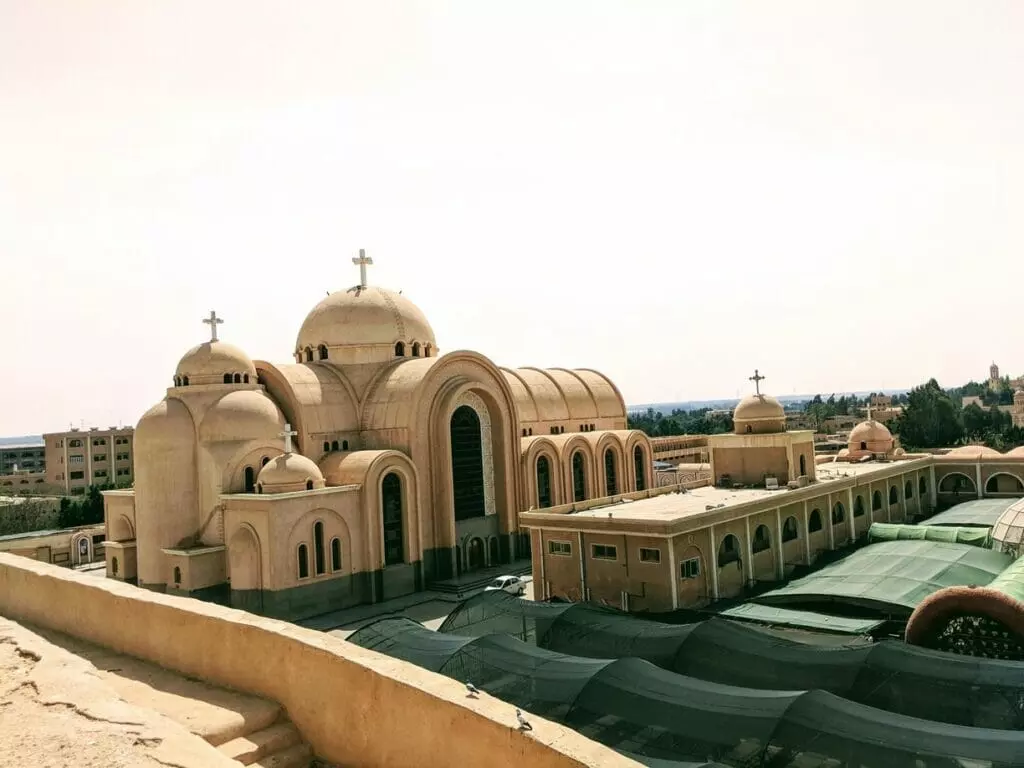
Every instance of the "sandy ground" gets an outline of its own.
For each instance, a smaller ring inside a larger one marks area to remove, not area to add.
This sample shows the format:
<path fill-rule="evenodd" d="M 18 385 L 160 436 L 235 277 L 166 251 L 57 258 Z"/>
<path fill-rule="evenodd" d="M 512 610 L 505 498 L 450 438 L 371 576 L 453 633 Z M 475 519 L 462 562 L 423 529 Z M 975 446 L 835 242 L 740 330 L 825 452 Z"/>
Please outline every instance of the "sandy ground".
<path fill-rule="evenodd" d="M 14 768 L 44 768 L 70 766 L 81 768 L 119 768 L 123 766 L 174 766 L 181 768 L 238 766 L 197 736 L 158 712 L 126 702 L 103 680 L 90 662 L 48 641 L 26 628 L 0 617 L 0 766 Z"/>

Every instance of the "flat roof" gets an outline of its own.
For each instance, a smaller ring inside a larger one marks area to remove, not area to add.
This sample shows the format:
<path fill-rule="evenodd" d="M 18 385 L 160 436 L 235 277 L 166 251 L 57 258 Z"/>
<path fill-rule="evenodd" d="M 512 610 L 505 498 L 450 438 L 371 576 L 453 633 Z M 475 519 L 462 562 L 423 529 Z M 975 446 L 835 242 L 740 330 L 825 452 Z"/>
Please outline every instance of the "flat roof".
<path fill-rule="evenodd" d="M 0 536 L 0 542 L 12 541 L 16 540 L 38 538 L 62 534 L 71 535 L 88 530 L 94 530 L 105 531 L 105 523 L 97 523 L 77 527 L 61 529 L 53 529 L 12 534 Z"/>
<path fill-rule="evenodd" d="M 34 442 L 31 443 L 0 444 L 0 452 L 24 449 L 45 449 L 45 442 Z"/>
<path fill-rule="evenodd" d="M 748 488 L 732 489 L 709 486 L 688 489 L 685 493 L 668 493 L 649 498 L 616 502 L 566 514 L 566 518 L 607 518 L 610 513 L 613 519 L 624 520 L 669 522 L 712 511 L 708 506 L 718 509 L 762 500 L 770 497 L 781 505 L 794 502 L 785 500 L 793 493 L 784 486 L 778 490 L 769 490 L 762 488 Z M 828 486 L 844 480 L 866 478 L 874 474 L 879 474 L 916 460 L 908 460 L 903 462 L 865 463 L 838 463 L 817 466 L 818 481 L 799 490 L 806 491 L 814 489 L 819 494 L 828 492 Z M 534 513 L 544 513 L 543 509 Z"/>

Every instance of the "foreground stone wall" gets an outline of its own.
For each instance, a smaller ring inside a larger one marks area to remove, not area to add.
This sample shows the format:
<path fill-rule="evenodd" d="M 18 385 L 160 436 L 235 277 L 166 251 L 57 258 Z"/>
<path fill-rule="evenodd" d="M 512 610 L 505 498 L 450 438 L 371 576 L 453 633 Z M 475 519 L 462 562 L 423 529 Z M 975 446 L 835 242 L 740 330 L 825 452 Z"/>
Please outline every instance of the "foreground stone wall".
<path fill-rule="evenodd" d="M 471 700 L 460 683 L 312 630 L 207 603 L 146 591 L 120 582 L 83 575 L 54 566 L 0 553 L 0 615 L 62 632 L 199 679 L 278 701 L 319 757 L 348 766 L 408 766 L 445 768 L 452 765 L 510 766 L 522 763 L 537 768 L 580 766 L 635 766 L 639 765 L 562 727 L 531 716 L 535 730 L 528 734 L 516 731 L 514 707 L 485 695 Z"/>

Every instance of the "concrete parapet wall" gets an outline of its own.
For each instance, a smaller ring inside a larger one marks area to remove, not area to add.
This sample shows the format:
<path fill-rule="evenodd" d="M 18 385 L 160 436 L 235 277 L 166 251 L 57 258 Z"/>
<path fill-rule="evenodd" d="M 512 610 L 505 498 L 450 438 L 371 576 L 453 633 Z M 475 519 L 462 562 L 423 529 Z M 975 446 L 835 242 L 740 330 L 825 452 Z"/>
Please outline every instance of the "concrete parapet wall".
<path fill-rule="evenodd" d="M 150 592 L 120 582 L 83 575 L 54 566 L 0 553 L 0 613 L 8 618 L 59 631 L 212 683 L 278 701 L 320 758 L 350 766 L 408 766 L 445 768 L 451 765 L 498 766 L 529 765 L 534 768 L 592 766 L 638 766 L 634 762 L 563 727 L 531 716 L 534 732 L 527 734 L 516 731 L 514 707 L 486 695 L 470 700 L 461 684 L 411 665 L 353 645 L 332 636 L 268 618 L 194 600 Z"/>

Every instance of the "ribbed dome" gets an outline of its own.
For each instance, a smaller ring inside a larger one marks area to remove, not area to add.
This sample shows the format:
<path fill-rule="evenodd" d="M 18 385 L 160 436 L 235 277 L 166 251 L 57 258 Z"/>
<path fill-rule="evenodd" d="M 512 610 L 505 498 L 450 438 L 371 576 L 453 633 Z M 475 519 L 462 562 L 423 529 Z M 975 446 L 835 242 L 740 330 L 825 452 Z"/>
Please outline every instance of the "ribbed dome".
<path fill-rule="evenodd" d="M 436 344 L 433 332 L 424 314 L 417 306 L 400 294 L 374 286 L 332 293 L 313 308 L 304 321 L 298 335 L 296 351 L 307 359 L 322 360 L 321 347 L 326 347 L 328 354 L 326 361 L 349 363 L 386 361 L 395 357 L 395 344 L 402 343 L 405 356 L 413 356 L 414 344 L 422 356 L 435 356 Z"/>
<path fill-rule="evenodd" d="M 200 426 L 200 439 L 204 442 L 223 442 L 274 439 L 279 436 L 284 424 L 284 420 L 277 406 L 262 390 L 246 389 L 228 393 L 209 408 Z"/>
<path fill-rule="evenodd" d="M 256 372 L 253 362 L 246 353 L 234 345 L 219 340 L 204 343 L 192 348 L 182 357 L 177 366 L 175 378 L 188 377 L 190 385 L 218 383 L 223 383 L 225 373 L 233 376 L 237 374 L 241 377 L 248 376 L 250 381 L 255 382 Z"/>
<path fill-rule="evenodd" d="M 1024 498 L 1014 503 L 1005 510 L 997 521 L 992 531 L 993 548 L 997 551 L 1009 551 L 1018 556 L 1021 552 L 1021 548 L 1024 543 Z"/>
<path fill-rule="evenodd" d="M 301 454 L 290 453 L 280 455 L 268 462 L 261 470 L 257 478 L 257 485 L 262 494 L 284 493 L 323 488 L 325 484 L 323 475 L 316 463 Z"/>
<path fill-rule="evenodd" d="M 754 433 L 768 433 L 785 431 L 785 413 L 783 405 L 776 399 L 768 395 L 760 394 L 749 396 L 740 401 L 733 412 L 735 434 Z"/>

